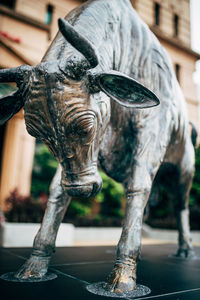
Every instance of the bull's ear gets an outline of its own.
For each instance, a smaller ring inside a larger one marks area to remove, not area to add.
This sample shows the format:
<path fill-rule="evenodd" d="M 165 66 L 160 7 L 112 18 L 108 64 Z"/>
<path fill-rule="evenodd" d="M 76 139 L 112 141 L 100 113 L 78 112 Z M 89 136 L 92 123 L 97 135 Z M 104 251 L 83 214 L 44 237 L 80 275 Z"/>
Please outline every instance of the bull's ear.
<path fill-rule="evenodd" d="M 2 125 L 7 121 L 22 108 L 24 104 L 17 92 L 14 92 L 4 97 L 0 98 L 0 125 Z"/>
<path fill-rule="evenodd" d="M 160 101 L 154 93 L 132 78 L 125 75 L 119 72 L 111 71 L 112 72 L 98 74 L 97 76 L 98 84 L 101 90 L 114 100 L 120 104 L 126 107 L 137 108 L 147 108 L 159 105 Z"/>

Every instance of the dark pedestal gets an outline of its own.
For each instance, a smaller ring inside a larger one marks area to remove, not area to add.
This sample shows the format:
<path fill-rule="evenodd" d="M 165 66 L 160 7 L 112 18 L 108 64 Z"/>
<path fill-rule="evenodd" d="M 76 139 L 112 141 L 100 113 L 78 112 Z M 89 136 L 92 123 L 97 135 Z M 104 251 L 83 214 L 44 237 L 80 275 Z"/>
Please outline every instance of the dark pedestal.
<path fill-rule="evenodd" d="M 107 297 L 103 297 L 89 293 L 85 288 L 86 284 L 100 281 L 104 281 L 109 272 L 112 268 L 115 255 L 114 247 L 106 246 L 102 247 L 80 247 L 58 248 L 52 260 L 50 270 L 59 276 L 55 279 L 50 281 L 34 283 L 19 283 L 0 280 L 0 300 L 58 300 L 67 299 L 71 300 L 96 299 L 112 299 Z M 176 252 L 176 245 L 149 245 L 143 246 L 142 259 L 138 265 L 138 283 L 149 287 L 152 291 L 150 295 L 137 299 L 152 299 L 195 300 L 200 300 L 200 259 L 196 260 L 187 260 L 170 257 L 169 255 Z M 11 249 L 0 249 L 0 275 L 17 270 L 23 262 L 24 259 L 29 256 L 31 249 L 19 248 Z M 200 257 L 200 248 L 196 248 L 196 252 Z"/>

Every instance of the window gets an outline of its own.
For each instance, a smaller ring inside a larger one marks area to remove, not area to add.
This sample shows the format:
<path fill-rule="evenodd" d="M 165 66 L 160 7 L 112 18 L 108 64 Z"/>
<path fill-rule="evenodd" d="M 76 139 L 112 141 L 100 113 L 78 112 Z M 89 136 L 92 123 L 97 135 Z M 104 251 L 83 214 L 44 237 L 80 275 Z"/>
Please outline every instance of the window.
<path fill-rule="evenodd" d="M 180 82 L 180 65 L 179 64 L 175 64 L 175 73 L 178 81 Z"/>
<path fill-rule="evenodd" d="M 157 3 L 155 3 L 154 6 L 154 25 L 158 26 L 160 23 L 160 5 Z"/>
<path fill-rule="evenodd" d="M 14 9 L 15 7 L 15 2 L 17 1 L 13 0 L 0 0 L 0 5 L 3 5 L 11 9 Z"/>
<path fill-rule="evenodd" d="M 179 16 L 176 14 L 174 14 L 174 36 L 177 37 L 179 32 Z"/>
<path fill-rule="evenodd" d="M 51 25 L 53 12 L 54 7 L 50 4 L 48 4 L 46 10 L 45 20 L 45 24 L 49 25 L 50 23 Z"/>

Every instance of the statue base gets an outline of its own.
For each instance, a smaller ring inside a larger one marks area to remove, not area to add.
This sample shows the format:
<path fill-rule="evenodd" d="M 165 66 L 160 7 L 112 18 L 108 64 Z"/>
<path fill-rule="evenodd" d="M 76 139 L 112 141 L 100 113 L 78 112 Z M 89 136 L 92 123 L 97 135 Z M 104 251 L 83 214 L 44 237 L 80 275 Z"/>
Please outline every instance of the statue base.
<path fill-rule="evenodd" d="M 170 254 L 172 255 L 168 255 L 168 257 L 173 259 L 185 261 L 191 261 L 200 260 L 200 256 L 196 255 L 196 254 L 193 256 L 183 257 L 185 256 L 179 256 L 176 254 Z"/>
<path fill-rule="evenodd" d="M 10 273 L 6 273 L 0 276 L 0 278 L 6 281 L 16 282 L 20 282 L 24 283 L 26 282 L 30 283 L 35 282 L 42 282 L 52 280 L 57 278 L 57 275 L 53 273 L 48 273 L 41 278 L 35 278 L 21 279 L 15 277 L 16 272 L 8 272 Z"/>
<path fill-rule="evenodd" d="M 130 292 L 124 293 L 117 293 L 111 292 L 105 289 L 105 287 L 103 287 L 107 284 L 104 282 L 97 282 L 99 283 L 95 283 L 88 285 L 87 285 L 86 289 L 90 292 L 97 295 L 109 297 L 124 298 L 129 298 L 133 299 L 136 297 L 141 297 L 147 295 L 151 293 L 151 291 L 148 287 L 141 285 L 137 284 L 136 289 Z"/>

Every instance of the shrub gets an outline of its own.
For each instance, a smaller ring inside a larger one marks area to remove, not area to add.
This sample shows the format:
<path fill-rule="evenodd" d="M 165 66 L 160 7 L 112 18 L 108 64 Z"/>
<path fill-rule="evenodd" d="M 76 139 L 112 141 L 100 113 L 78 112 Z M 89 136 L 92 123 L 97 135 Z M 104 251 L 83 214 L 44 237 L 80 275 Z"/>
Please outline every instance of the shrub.
<path fill-rule="evenodd" d="M 6 220 L 10 222 L 23 222 L 40 223 L 42 219 L 44 213 L 45 207 L 46 209 L 47 198 L 41 198 L 36 201 L 32 197 L 28 196 L 21 196 L 16 189 L 15 189 L 6 200 L 5 203 L 8 209 L 8 210 L 5 214 Z"/>

